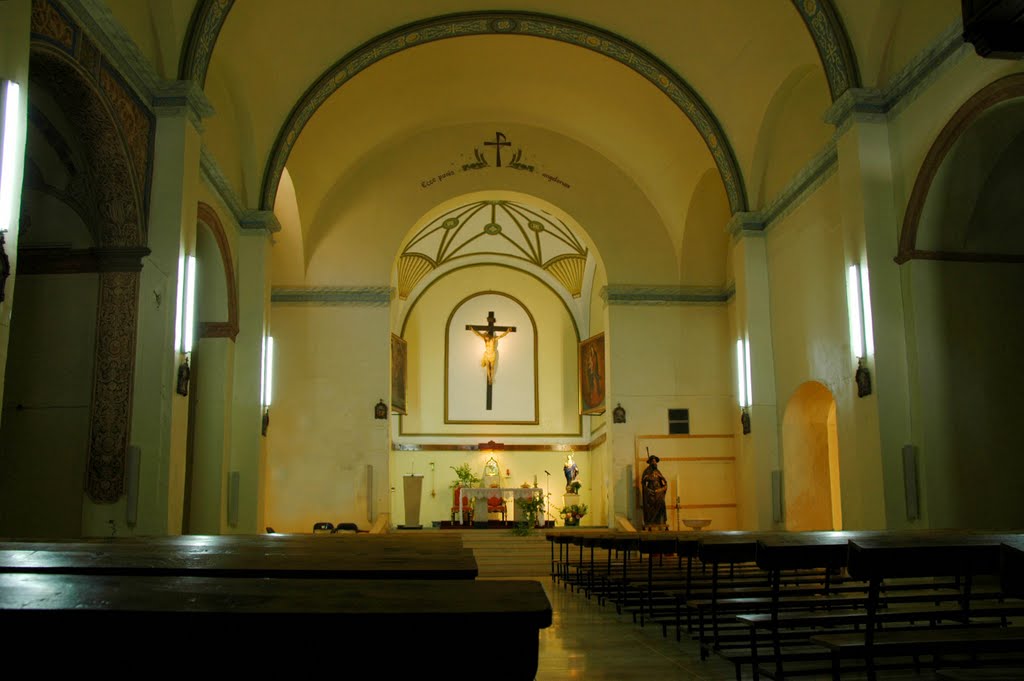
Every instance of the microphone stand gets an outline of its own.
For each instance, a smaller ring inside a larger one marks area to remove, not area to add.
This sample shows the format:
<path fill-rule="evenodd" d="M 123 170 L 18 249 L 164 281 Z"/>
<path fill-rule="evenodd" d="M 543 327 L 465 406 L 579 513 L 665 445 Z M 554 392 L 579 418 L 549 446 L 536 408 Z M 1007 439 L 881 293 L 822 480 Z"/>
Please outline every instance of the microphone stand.
<path fill-rule="evenodd" d="M 551 519 L 550 506 L 551 493 L 550 490 L 550 473 L 545 470 L 546 478 L 546 496 L 547 498 L 545 506 L 545 526 L 547 521 Z"/>

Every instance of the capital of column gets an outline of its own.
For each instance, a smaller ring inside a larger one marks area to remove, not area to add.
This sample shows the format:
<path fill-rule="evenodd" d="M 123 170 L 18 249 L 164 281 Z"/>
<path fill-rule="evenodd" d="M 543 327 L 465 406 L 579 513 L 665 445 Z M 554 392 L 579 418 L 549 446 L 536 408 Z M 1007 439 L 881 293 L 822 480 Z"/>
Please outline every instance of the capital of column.
<path fill-rule="evenodd" d="M 202 131 L 202 119 L 209 117 L 214 114 L 214 109 L 202 88 L 193 80 L 171 80 L 158 84 L 154 91 L 152 104 L 157 116 L 178 115 L 185 112 L 197 130 Z"/>
<path fill-rule="evenodd" d="M 735 212 L 726 225 L 726 230 L 735 242 L 747 237 L 758 236 L 763 236 L 767 221 L 762 212 Z"/>
<path fill-rule="evenodd" d="M 243 233 L 250 234 L 264 232 L 268 234 L 281 231 L 281 225 L 273 211 L 261 210 L 249 210 L 244 212 L 239 220 L 239 225 Z"/>
<path fill-rule="evenodd" d="M 853 120 L 867 122 L 884 122 L 890 105 L 884 93 L 880 90 L 872 88 L 849 88 L 826 111 L 823 117 L 825 122 L 835 126 L 839 135 L 843 134 L 849 127 Z"/>

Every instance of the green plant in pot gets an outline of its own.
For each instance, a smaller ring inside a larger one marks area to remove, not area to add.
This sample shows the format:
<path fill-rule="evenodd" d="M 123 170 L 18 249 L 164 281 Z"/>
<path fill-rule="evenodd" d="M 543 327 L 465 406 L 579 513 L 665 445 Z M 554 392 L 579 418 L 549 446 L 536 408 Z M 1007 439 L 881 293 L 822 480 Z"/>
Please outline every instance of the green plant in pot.
<path fill-rule="evenodd" d="M 581 487 L 581 483 L 577 481 L 573 481 L 567 485 L 567 494 L 578 494 Z"/>
<path fill-rule="evenodd" d="M 475 476 L 467 462 L 459 466 L 450 466 L 455 472 L 457 479 L 450 484 L 450 489 L 454 489 L 457 487 L 478 487 L 482 481 L 482 478 Z"/>
<path fill-rule="evenodd" d="M 544 502 L 543 498 L 538 496 L 532 499 L 520 499 L 516 500 L 517 510 L 516 516 L 517 520 L 516 526 L 512 529 L 513 534 L 522 536 L 530 533 L 537 522 L 538 517 L 544 512 Z"/>

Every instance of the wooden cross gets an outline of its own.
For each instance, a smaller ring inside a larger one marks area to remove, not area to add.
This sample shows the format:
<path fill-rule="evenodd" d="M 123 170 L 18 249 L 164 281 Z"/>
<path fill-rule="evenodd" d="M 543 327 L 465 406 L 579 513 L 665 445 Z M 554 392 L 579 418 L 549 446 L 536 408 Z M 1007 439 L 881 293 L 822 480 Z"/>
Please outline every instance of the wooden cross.
<path fill-rule="evenodd" d="M 495 326 L 496 319 L 493 311 L 489 311 L 487 318 L 488 325 L 466 325 L 466 330 L 470 330 L 484 340 L 485 346 L 484 354 L 481 363 L 487 370 L 486 399 L 486 410 L 492 410 L 492 387 L 495 365 L 497 358 L 497 340 L 516 330 L 516 326 Z"/>
<path fill-rule="evenodd" d="M 510 142 L 506 141 L 506 136 L 501 132 L 496 132 L 496 141 L 492 142 L 483 142 L 487 146 L 496 146 L 496 166 L 500 168 L 502 164 L 501 161 L 500 150 L 502 146 L 511 146 Z"/>

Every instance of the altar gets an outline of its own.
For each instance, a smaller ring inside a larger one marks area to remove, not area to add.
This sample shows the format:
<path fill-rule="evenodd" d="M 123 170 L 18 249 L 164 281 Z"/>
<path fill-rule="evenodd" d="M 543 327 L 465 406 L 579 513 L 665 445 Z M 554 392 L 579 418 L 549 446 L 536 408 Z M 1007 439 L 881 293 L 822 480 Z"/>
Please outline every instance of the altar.
<path fill-rule="evenodd" d="M 506 505 L 510 506 L 509 511 L 510 518 L 515 516 L 515 500 L 522 499 L 531 500 L 537 498 L 543 498 L 543 489 L 536 487 L 482 487 L 476 488 L 467 487 L 458 489 L 458 500 L 456 508 L 463 508 L 463 499 L 472 499 L 474 504 L 474 518 L 479 519 L 487 519 L 487 499 L 492 497 L 499 496 L 506 501 Z M 463 524 L 462 514 L 460 512 L 458 524 Z"/>

